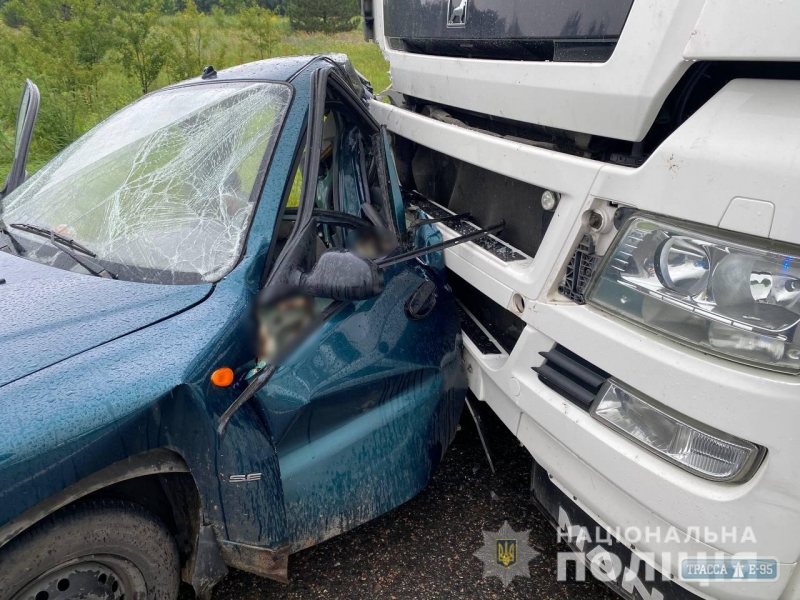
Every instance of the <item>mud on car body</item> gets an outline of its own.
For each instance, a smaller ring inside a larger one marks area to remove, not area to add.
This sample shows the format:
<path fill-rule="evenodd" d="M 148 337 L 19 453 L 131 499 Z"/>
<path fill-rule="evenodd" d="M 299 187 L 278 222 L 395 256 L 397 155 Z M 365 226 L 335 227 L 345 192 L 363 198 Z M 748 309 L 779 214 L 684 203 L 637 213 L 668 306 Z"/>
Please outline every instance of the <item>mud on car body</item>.
<path fill-rule="evenodd" d="M 174 598 L 181 577 L 204 594 L 232 567 L 286 581 L 288 555 L 347 530 L 402 503 L 425 487 L 455 434 L 467 386 L 460 359 L 460 328 L 450 289 L 444 283 L 436 228 L 426 221 L 409 228 L 386 135 L 367 112 L 369 89 L 343 57 L 298 57 L 254 63 L 203 76 L 148 95 L 103 122 L 25 181 L 24 158 L 38 99 L 35 86 L 28 84 L 20 115 L 18 155 L 0 205 L 0 338 L 3 350 L 0 377 L 0 599 L 85 597 Z"/>

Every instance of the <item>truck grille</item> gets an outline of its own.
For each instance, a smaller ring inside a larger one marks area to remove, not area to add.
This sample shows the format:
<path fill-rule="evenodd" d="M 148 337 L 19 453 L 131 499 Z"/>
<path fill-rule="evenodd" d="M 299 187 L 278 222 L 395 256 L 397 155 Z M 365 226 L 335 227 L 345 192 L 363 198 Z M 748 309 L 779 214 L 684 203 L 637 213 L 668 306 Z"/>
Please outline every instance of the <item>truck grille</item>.
<path fill-rule="evenodd" d="M 539 353 L 546 359 L 543 365 L 533 368 L 542 382 L 581 408 L 588 411 L 598 392 L 610 375 L 562 346 L 558 345 L 552 350 Z"/>
<path fill-rule="evenodd" d="M 505 242 L 492 235 L 488 235 L 473 241 L 473 243 L 505 262 L 525 260 L 527 257 Z M 413 192 L 406 194 L 407 203 L 418 208 L 430 218 L 442 218 L 456 215 L 453 211 L 425 198 L 421 194 Z M 469 234 L 482 228 L 468 219 L 461 219 L 449 222 L 445 225 L 460 235 Z"/>
<path fill-rule="evenodd" d="M 616 46 L 616 40 L 564 40 L 466 39 L 462 40 L 434 39 L 423 39 L 387 37 L 387 43 L 391 49 L 416 54 L 476 59 L 527 61 L 576 62 L 606 62 L 611 56 Z"/>
<path fill-rule="evenodd" d="M 478 289 L 452 271 L 447 269 L 447 282 L 451 287 L 457 300 L 462 321 L 462 329 L 483 354 L 511 354 L 525 327 L 525 322 L 515 314 L 496 303 Z"/>
<path fill-rule="evenodd" d="M 457 302 L 457 308 L 460 318 L 462 330 L 483 355 L 500 355 L 501 351 L 480 326 L 477 321 L 463 306 L 460 302 Z"/>

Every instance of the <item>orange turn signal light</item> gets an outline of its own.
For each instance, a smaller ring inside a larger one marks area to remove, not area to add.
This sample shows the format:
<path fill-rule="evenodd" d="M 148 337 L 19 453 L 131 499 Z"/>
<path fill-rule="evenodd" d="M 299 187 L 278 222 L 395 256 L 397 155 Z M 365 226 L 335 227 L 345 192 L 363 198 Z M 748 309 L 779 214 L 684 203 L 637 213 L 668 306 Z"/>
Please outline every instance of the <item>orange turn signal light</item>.
<path fill-rule="evenodd" d="M 234 374 L 233 370 L 227 367 L 223 367 L 216 370 L 212 373 L 210 379 L 213 384 L 219 387 L 228 387 L 234 382 Z"/>

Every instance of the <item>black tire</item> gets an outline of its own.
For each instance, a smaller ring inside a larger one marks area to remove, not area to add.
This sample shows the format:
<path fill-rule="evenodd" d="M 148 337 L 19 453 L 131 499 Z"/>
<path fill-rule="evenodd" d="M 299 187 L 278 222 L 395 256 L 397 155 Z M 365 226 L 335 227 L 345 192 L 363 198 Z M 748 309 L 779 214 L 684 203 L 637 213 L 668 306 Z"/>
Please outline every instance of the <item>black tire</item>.
<path fill-rule="evenodd" d="M 0 549 L 0 600 L 64 600 L 85 594 L 110 600 L 175 600 L 179 584 L 179 556 L 174 538 L 158 519 L 138 504 L 111 500 L 94 500 L 69 507 L 45 519 Z"/>

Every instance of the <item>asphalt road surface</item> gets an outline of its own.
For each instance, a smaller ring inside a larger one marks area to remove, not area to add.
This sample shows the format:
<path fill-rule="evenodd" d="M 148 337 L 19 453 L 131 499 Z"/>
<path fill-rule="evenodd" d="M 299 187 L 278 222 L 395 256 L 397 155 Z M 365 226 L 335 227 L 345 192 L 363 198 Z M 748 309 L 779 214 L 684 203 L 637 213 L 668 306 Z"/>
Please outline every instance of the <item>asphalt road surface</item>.
<path fill-rule="evenodd" d="M 215 589 L 213 600 L 385 599 L 389 600 L 466 598 L 498 600 L 523 598 L 527 600 L 616 598 L 603 584 L 594 581 L 563 583 L 556 579 L 556 553 L 568 549 L 557 541 L 555 530 L 529 501 L 529 487 L 531 463 L 529 454 L 485 405 L 481 404 L 482 415 L 491 440 L 497 475 L 491 474 L 474 425 L 465 407 L 459 431 L 438 472 L 428 487 L 412 500 L 377 519 L 319 545 L 289 557 L 289 586 L 233 570 Z M 483 563 L 472 555 L 484 545 L 482 531 L 498 531 L 505 521 L 516 531 L 530 530 L 530 546 L 542 554 L 530 562 L 530 578 L 517 577 L 505 588 L 497 577 L 483 578 Z M 180 600 L 188 600 L 193 596 L 190 590 L 184 590 Z"/>

